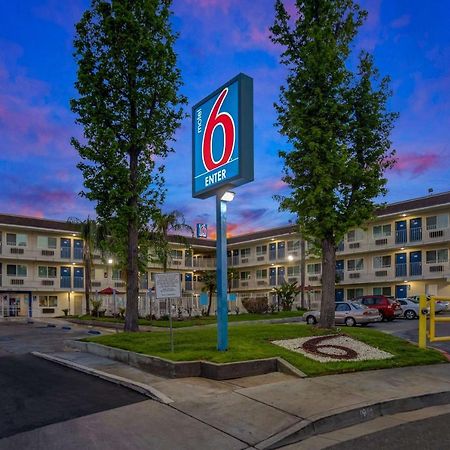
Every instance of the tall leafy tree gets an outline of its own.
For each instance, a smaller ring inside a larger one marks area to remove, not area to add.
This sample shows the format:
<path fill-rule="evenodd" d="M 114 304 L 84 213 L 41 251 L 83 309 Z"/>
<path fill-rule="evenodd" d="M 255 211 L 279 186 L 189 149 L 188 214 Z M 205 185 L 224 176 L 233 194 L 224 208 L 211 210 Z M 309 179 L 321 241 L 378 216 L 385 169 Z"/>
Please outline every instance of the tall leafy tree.
<path fill-rule="evenodd" d="M 352 0 L 296 0 L 296 18 L 290 18 L 281 0 L 277 0 L 275 6 L 275 22 L 271 29 L 273 41 L 284 49 L 280 60 L 288 69 L 286 84 L 281 89 L 280 100 L 276 107 L 280 131 L 287 139 L 292 149 L 280 151 L 280 156 L 284 161 L 283 180 L 292 188 L 289 197 L 278 196 L 280 208 L 295 213 L 303 236 L 315 244 L 322 254 L 322 294 L 320 327 L 332 327 L 334 320 L 335 270 L 336 247 L 349 229 L 361 226 L 373 216 L 376 206 L 375 199 L 386 193 L 384 173 L 394 162 L 389 135 L 396 115 L 387 111 L 386 103 L 390 95 L 388 78 L 380 78 L 370 55 L 364 52 L 359 55 L 357 68 L 352 71 L 351 44 L 367 14 Z"/>
<path fill-rule="evenodd" d="M 139 270 L 143 270 L 148 253 L 148 224 L 159 208 L 164 196 L 163 159 L 172 151 L 171 142 L 183 116 L 181 105 L 187 100 L 178 92 L 182 83 L 173 48 L 176 36 L 171 29 L 170 0 L 91 0 L 91 5 L 76 26 L 74 53 L 78 66 L 76 86 L 79 96 L 71 101 L 71 106 L 84 130 L 84 140 L 71 139 L 83 161 L 78 166 L 83 173 L 85 190 L 81 194 L 95 202 L 98 221 L 108 228 L 108 245 L 126 267 L 127 299 L 125 331 L 138 331 L 138 314 Z"/>

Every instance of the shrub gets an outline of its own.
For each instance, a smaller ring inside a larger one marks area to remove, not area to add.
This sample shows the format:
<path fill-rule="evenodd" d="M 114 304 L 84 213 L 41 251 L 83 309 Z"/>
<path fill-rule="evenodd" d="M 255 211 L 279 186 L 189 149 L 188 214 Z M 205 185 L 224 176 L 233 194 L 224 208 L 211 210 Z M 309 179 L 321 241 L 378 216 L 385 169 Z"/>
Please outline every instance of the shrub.
<path fill-rule="evenodd" d="M 266 297 L 258 297 L 254 298 L 243 298 L 242 300 L 242 304 L 247 311 L 248 313 L 252 313 L 259 314 L 266 313 L 268 310 L 268 301 Z"/>
<path fill-rule="evenodd" d="M 91 300 L 92 307 L 91 314 L 92 316 L 99 317 L 99 308 L 100 308 L 102 304 L 102 300 L 100 299 L 98 300 Z"/>

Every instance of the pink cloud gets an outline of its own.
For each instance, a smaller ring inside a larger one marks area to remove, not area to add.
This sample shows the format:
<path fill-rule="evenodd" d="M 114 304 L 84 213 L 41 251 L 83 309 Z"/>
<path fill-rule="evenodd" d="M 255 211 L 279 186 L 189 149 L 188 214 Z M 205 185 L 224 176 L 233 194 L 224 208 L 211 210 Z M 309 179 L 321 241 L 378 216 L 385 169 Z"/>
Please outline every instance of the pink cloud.
<path fill-rule="evenodd" d="M 49 86 L 45 82 L 27 77 L 20 68 L 16 68 L 14 73 L 0 65 L 0 132 L 2 136 L 2 153 L 11 157 L 21 157 L 34 154 L 41 155 L 49 154 L 57 149 L 59 153 L 68 156 L 74 154 L 69 145 L 70 136 L 79 133 L 73 125 L 73 119 L 68 110 L 48 102 L 47 98 L 50 92 Z"/>
<path fill-rule="evenodd" d="M 238 0 L 185 0 L 186 3 L 190 5 L 194 8 L 199 8 L 213 11 L 219 9 L 223 12 L 228 13 L 232 6 L 239 3 Z"/>
<path fill-rule="evenodd" d="M 48 0 L 40 5 L 34 8 L 33 12 L 39 17 L 54 23 L 64 29 L 71 34 L 75 32 L 75 25 L 79 20 L 85 8 L 81 0 L 73 0 L 61 2 L 60 0 Z"/>
<path fill-rule="evenodd" d="M 196 40 L 189 51 L 201 56 L 214 52 L 224 52 L 231 47 L 234 51 L 254 49 L 272 52 L 276 50 L 269 37 L 269 28 L 272 24 L 274 13 L 273 3 L 269 2 L 265 3 L 249 1 L 227 0 L 187 0 L 186 2 L 174 2 L 174 12 L 182 21 L 181 39 L 185 36 L 195 36 Z M 182 20 L 187 16 L 191 20 Z"/>
<path fill-rule="evenodd" d="M 439 113 L 443 111 L 447 112 L 450 105 L 450 74 L 447 74 L 441 77 L 432 79 L 423 79 L 420 74 L 415 76 L 415 88 L 410 98 L 410 104 L 413 111 L 417 113 L 426 113 L 429 119 L 431 113 Z"/>
<path fill-rule="evenodd" d="M 391 23 L 391 27 L 394 28 L 403 28 L 409 25 L 411 19 L 410 15 L 405 14 L 392 21 Z"/>
<path fill-rule="evenodd" d="M 398 156 L 398 160 L 393 170 L 397 172 L 410 172 L 414 175 L 420 175 L 432 169 L 439 168 L 442 164 L 442 160 L 441 156 L 436 153 L 431 152 L 427 154 L 409 153 L 403 153 Z"/>
<path fill-rule="evenodd" d="M 31 217 L 44 218 L 44 213 L 41 209 L 33 207 L 27 206 L 22 206 L 24 207 L 19 207 L 15 212 L 15 214 Z"/>

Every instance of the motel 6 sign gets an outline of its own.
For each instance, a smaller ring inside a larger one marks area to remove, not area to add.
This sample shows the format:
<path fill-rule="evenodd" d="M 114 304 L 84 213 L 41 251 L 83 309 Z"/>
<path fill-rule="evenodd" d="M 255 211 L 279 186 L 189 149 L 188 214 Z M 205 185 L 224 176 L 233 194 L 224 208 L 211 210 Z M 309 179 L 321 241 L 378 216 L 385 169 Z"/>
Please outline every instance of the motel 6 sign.
<path fill-rule="evenodd" d="M 193 161 L 192 194 L 194 198 L 206 198 L 216 194 L 220 190 L 229 189 L 253 181 L 253 79 L 243 74 L 237 76 L 195 105 L 192 112 L 193 122 Z"/>

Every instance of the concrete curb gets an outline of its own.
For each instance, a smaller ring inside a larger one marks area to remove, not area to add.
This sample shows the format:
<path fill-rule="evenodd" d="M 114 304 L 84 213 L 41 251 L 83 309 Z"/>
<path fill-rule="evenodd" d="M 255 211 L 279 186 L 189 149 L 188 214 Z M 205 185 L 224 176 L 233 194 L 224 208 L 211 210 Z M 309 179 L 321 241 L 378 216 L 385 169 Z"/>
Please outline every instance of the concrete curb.
<path fill-rule="evenodd" d="M 201 377 L 217 380 L 225 380 L 265 374 L 278 371 L 302 378 L 306 377 L 306 375 L 283 359 L 278 357 L 272 358 L 253 360 L 219 364 L 206 361 L 173 361 L 159 357 L 142 354 L 90 342 L 76 341 L 66 341 L 66 345 L 81 351 L 94 354 L 98 356 L 104 357 L 130 365 L 153 374 L 170 378 Z"/>
<path fill-rule="evenodd" d="M 259 443 L 254 446 L 258 449 L 273 450 L 288 445 L 300 442 L 314 436 L 334 431 L 369 421 L 379 417 L 416 410 L 429 407 L 450 404 L 450 391 L 445 391 L 416 396 L 391 400 L 367 405 L 316 419 L 305 419 Z"/>
<path fill-rule="evenodd" d="M 125 378 L 98 370 L 61 358 L 51 355 L 39 352 L 31 352 L 31 354 L 37 357 L 85 373 L 125 387 L 138 392 L 151 398 L 152 399 L 164 404 L 168 404 L 173 403 L 173 400 L 158 390 L 149 385 Z"/>

